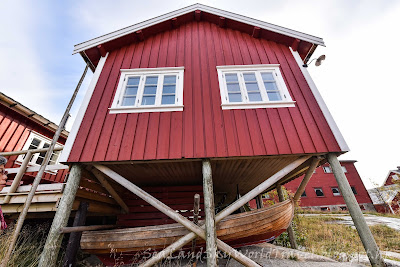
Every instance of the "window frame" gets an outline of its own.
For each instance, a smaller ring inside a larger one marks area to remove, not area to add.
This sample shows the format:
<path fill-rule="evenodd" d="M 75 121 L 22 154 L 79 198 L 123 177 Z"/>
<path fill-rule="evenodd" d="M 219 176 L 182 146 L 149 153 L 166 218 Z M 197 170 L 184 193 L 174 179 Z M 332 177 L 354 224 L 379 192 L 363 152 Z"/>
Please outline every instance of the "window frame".
<path fill-rule="evenodd" d="M 334 197 L 335 196 L 341 196 L 341 193 L 339 188 L 337 187 L 331 187 L 331 191 Z M 333 190 L 336 189 L 338 190 L 338 193 L 334 193 Z"/>
<path fill-rule="evenodd" d="M 324 166 L 322 167 L 324 172 L 325 173 L 333 173 L 332 168 L 329 166 Z M 329 171 L 326 171 L 326 169 L 327 167 Z"/>
<path fill-rule="evenodd" d="M 35 149 L 42 149 L 44 145 L 44 144 L 48 143 L 50 145 L 52 141 L 51 139 L 43 135 L 33 131 L 31 131 L 30 134 L 25 143 L 22 150 L 28 150 L 30 146 L 32 143 L 33 139 L 37 139 L 41 141 L 40 142 L 39 146 Z M 28 167 L 36 166 L 40 166 L 41 164 L 36 163 L 39 157 L 40 153 L 34 153 L 31 158 L 31 159 L 28 164 Z M 23 162 L 26 154 L 20 154 L 15 161 L 15 163 L 21 165 Z M 58 155 L 57 160 L 53 163 L 55 164 L 47 164 L 50 165 L 55 165 L 59 163 L 59 161 L 62 151 L 58 151 Z M 45 172 L 51 173 L 52 174 L 56 174 L 57 170 L 52 171 L 46 170 Z M 57 142 L 55 147 L 63 147 L 63 145 Z"/>
<path fill-rule="evenodd" d="M 295 107 L 295 101 L 293 101 L 279 68 L 280 64 L 260 64 L 258 65 L 233 65 L 217 66 L 221 100 L 221 106 L 223 110 L 228 109 L 244 109 L 267 108 L 290 107 Z M 245 88 L 243 74 L 238 80 L 243 101 L 231 103 L 228 99 L 228 92 L 225 77 L 224 75 L 228 73 L 238 73 L 242 74 L 248 72 L 256 72 L 257 83 L 262 99 L 262 101 L 249 102 L 249 97 Z M 272 72 L 274 75 L 275 82 L 282 99 L 279 101 L 269 101 L 268 99 L 267 92 L 260 74 L 262 72 Z"/>
<path fill-rule="evenodd" d="M 325 197 L 325 194 L 322 188 L 323 187 L 315 187 L 317 188 L 313 188 L 316 195 L 316 197 Z M 321 190 L 322 194 L 322 196 L 318 196 L 317 191 L 317 190 Z"/>
<path fill-rule="evenodd" d="M 116 92 L 111 106 L 109 109 L 109 114 L 128 113 L 160 112 L 179 111 L 183 111 L 183 89 L 184 71 L 184 67 L 165 67 L 161 68 L 149 68 L 127 69 L 120 69 L 121 73 Z M 162 89 L 161 91 L 163 80 L 159 76 L 173 75 L 173 74 L 177 75 L 175 93 L 175 104 L 161 105 Z M 144 77 L 151 75 L 158 76 L 155 105 L 141 105 L 143 97 L 144 86 L 145 84 Z M 135 76 L 140 76 L 137 94 L 135 100 L 135 106 L 123 106 L 121 105 L 124 95 L 129 77 L 133 77 Z"/>

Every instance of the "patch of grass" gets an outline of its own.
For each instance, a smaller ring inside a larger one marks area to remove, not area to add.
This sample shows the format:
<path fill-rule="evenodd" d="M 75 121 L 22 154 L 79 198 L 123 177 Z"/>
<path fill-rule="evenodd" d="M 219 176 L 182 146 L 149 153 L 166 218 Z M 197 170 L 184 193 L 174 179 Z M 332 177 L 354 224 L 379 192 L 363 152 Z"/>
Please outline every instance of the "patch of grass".
<path fill-rule="evenodd" d="M 400 214 L 383 213 L 374 212 L 365 212 L 365 214 L 378 216 L 387 217 L 395 218 L 400 219 Z"/>
<path fill-rule="evenodd" d="M 360 239 L 356 230 L 349 226 L 340 224 L 333 224 L 328 222 L 336 219 L 329 216 L 298 216 L 296 224 L 297 231 L 301 235 L 305 237 L 302 243 L 300 244 L 306 251 L 340 260 L 348 260 L 350 257 L 359 254 L 365 254 L 365 252 Z M 376 225 L 370 227 L 376 241 L 381 250 L 392 251 L 397 251 L 400 247 L 400 232 L 384 225 Z"/>

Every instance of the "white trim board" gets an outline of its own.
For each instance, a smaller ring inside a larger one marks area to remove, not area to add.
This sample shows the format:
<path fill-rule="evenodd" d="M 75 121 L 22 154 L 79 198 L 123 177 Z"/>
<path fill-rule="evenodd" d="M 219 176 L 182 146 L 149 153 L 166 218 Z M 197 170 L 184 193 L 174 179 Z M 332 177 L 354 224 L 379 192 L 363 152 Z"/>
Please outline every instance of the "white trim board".
<path fill-rule="evenodd" d="M 67 139 L 62 153 L 58 161 L 61 162 L 67 162 L 67 160 L 71 151 L 72 147 L 74 143 L 79 129 L 93 93 L 105 63 L 108 56 L 108 52 L 105 57 L 101 57 L 94 73 L 93 76 L 79 110 L 74 122 L 71 130 Z"/>
<path fill-rule="evenodd" d="M 149 27 L 182 15 L 198 10 L 213 14 L 222 17 L 258 27 L 270 31 L 285 35 L 318 45 L 325 46 L 323 39 L 318 37 L 314 36 L 290 29 L 251 18 L 241 15 L 197 3 L 156 17 L 118 30 L 92 39 L 78 44 L 74 46 L 73 54 L 81 52 L 104 43 Z"/>
<path fill-rule="evenodd" d="M 298 52 L 297 51 L 293 51 L 291 47 L 289 47 L 292 53 L 310 88 L 316 100 L 324 115 L 324 116 L 328 123 L 337 141 L 340 148 L 343 152 L 350 150 L 345 140 L 331 114 L 328 108 L 319 91 L 311 77 L 307 69 L 308 68 L 303 67 L 303 62 Z"/>

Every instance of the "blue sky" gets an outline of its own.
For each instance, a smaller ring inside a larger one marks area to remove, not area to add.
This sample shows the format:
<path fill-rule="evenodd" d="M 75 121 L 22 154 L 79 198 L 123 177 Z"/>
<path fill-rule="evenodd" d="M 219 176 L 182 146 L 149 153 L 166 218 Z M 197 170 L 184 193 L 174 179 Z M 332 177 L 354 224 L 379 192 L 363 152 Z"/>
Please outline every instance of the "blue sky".
<path fill-rule="evenodd" d="M 327 46 L 318 48 L 315 57 L 326 53 L 326 60 L 321 67 L 310 66 L 309 70 L 351 150 L 340 158 L 358 160 L 357 167 L 367 187 L 372 187 L 369 178 L 379 183 L 383 180 L 389 169 L 393 169 L 400 165 L 399 118 L 400 87 L 398 82 L 400 57 L 397 48 L 400 41 L 398 30 L 400 23 L 400 1 L 337 1 L 333 0 L 321 1 L 273 1 L 269 0 L 245 1 L 212 0 L 199 2 L 208 5 L 241 14 L 324 38 Z M 58 123 L 85 66 L 83 61 L 79 55 L 72 55 L 73 45 L 130 25 L 194 3 L 196 1 L 107 1 L 103 0 L 63 1 L 18 1 L 2 0 L 0 6 L 0 91 L 31 108 L 40 114 Z M 72 112 L 68 127 L 71 127 L 73 120 L 91 77 L 89 72 Z"/>

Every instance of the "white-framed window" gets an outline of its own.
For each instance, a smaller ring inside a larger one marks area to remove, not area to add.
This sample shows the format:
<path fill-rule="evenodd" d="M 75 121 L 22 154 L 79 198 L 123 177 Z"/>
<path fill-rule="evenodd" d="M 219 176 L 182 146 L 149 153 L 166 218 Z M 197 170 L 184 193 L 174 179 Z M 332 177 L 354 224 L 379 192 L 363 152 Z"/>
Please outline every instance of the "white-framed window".
<path fill-rule="evenodd" d="M 347 170 L 345 166 L 341 166 L 342 169 L 344 173 L 347 173 Z"/>
<path fill-rule="evenodd" d="M 183 81 L 184 67 L 170 67 L 166 68 L 132 69 L 121 69 L 121 75 L 115 96 L 112 105 L 110 109 L 110 113 L 129 113 L 152 112 L 179 111 L 183 111 Z"/>
<path fill-rule="evenodd" d="M 334 197 L 335 196 L 340 196 L 341 195 L 340 191 L 338 187 L 333 187 L 331 189 Z"/>
<path fill-rule="evenodd" d="M 289 93 L 279 68 L 279 64 L 269 64 L 267 65 L 245 65 L 223 66 L 217 66 L 222 104 L 222 109 L 242 109 L 265 108 L 290 107 L 294 107 L 295 100 L 294 102 Z"/>
<path fill-rule="evenodd" d="M 25 144 L 24 145 L 23 150 L 37 149 L 46 148 L 50 147 L 51 139 L 48 138 L 38 133 L 32 131 L 29 136 Z M 43 161 L 46 154 L 46 152 L 43 152 L 39 153 L 34 153 L 29 163 L 30 166 L 41 165 Z M 49 165 L 53 165 L 58 163 L 58 159 L 60 155 L 61 151 L 53 151 L 49 161 Z M 18 163 L 22 163 L 25 157 L 25 155 L 19 155 L 16 161 Z M 55 147 L 62 147 L 61 143 L 57 143 Z"/>
<path fill-rule="evenodd" d="M 316 196 L 320 197 L 324 197 L 324 194 L 322 188 L 314 188 L 314 190 L 316 194 Z"/>
<path fill-rule="evenodd" d="M 332 169 L 328 166 L 323 166 L 324 173 L 332 173 Z"/>

